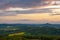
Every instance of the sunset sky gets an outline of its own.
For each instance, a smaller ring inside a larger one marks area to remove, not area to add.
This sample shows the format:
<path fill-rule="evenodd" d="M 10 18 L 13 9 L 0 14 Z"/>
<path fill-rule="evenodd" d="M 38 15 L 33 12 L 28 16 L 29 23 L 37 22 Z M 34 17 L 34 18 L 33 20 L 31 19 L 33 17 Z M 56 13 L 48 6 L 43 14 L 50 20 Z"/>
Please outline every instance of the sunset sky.
<path fill-rule="evenodd" d="M 49 23 L 56 24 L 60 24 L 60 0 L 0 0 L 0 25 L 2 23 L 6 23 L 10 24 L 13 23 L 17 23 L 30 24 L 40 24 Z"/>

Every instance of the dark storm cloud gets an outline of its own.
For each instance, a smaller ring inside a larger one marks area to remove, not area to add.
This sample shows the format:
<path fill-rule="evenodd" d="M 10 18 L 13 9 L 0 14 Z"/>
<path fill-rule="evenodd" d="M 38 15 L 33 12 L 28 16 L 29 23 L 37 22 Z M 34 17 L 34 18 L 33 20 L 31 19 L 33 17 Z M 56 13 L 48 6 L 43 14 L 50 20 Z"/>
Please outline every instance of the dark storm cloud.
<path fill-rule="evenodd" d="M 0 9 L 12 7 L 18 7 L 27 8 L 35 6 L 38 6 L 45 5 L 44 0 L 0 0 Z"/>

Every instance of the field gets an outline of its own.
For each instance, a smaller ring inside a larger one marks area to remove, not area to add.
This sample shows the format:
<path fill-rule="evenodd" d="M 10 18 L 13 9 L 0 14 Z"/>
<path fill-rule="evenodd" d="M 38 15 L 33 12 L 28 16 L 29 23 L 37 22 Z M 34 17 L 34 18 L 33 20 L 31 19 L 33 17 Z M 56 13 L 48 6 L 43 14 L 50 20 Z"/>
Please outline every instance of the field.
<path fill-rule="evenodd" d="M 45 24 L 41 25 L 43 24 L 36 25 L 32 24 L 34 25 L 28 24 L 18 24 L 20 25 L 16 24 L 14 25 L 8 24 L 10 25 L 4 24 L 2 25 L 1 23 L 0 28 L 0 40 L 60 40 L 60 25 L 55 25 L 49 24 Z"/>

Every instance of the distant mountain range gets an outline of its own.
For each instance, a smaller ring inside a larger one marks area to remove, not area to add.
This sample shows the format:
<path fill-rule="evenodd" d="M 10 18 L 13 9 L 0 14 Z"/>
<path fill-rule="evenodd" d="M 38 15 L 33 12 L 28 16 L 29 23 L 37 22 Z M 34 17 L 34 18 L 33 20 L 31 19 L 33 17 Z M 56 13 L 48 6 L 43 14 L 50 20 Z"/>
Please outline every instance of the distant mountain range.
<path fill-rule="evenodd" d="M 25 26 L 37 27 L 44 27 L 42 26 L 47 27 L 59 27 L 60 29 L 60 24 L 53 24 L 47 23 L 45 24 L 0 24 L 0 27 L 4 27 L 11 26 L 15 27 L 18 26 L 22 27 Z"/>

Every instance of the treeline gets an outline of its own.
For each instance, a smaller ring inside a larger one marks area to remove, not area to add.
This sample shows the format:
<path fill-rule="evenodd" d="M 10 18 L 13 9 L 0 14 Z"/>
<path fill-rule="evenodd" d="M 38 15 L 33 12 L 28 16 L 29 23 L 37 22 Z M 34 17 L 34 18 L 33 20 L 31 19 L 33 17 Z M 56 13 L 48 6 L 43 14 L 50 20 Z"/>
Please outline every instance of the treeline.
<path fill-rule="evenodd" d="M 29 27 L 13 27 L 5 28 L 1 30 L 0 31 L 0 35 L 7 35 L 13 33 L 21 32 L 25 32 L 26 35 L 30 35 L 28 34 L 35 35 L 39 35 L 44 34 L 48 35 L 46 34 L 51 35 L 60 35 L 60 28 L 50 27 L 33 27 L 27 26 Z M 0 29 L 1 29 L 1 28 L 0 27 Z M 4 29 L 5 29 L 5 30 L 4 31 Z M 9 31 L 9 29 L 10 29 L 10 30 Z M 13 31 L 13 29 L 14 29 L 14 30 Z"/>
<path fill-rule="evenodd" d="M 46 35 L 42 36 L 33 36 L 31 35 L 27 36 L 21 35 L 17 35 L 19 36 L 9 36 L 1 37 L 0 35 L 0 40 L 60 40 L 60 36 L 50 36 Z"/>

